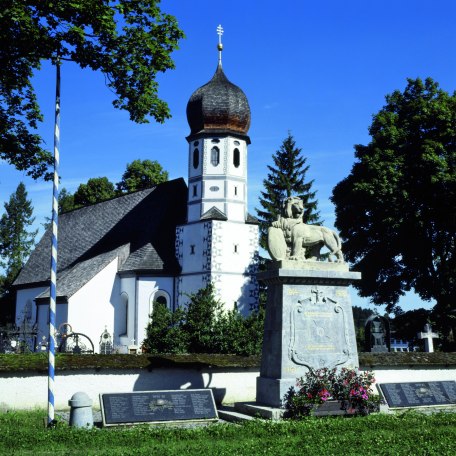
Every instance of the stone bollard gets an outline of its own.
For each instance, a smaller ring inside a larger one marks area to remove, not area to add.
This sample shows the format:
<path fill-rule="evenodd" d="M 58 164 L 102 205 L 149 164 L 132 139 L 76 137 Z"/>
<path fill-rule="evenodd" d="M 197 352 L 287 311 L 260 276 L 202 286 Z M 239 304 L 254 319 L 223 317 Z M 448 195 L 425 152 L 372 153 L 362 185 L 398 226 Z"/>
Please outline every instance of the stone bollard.
<path fill-rule="evenodd" d="M 92 401 L 89 397 L 85 392 L 76 392 L 68 402 L 68 404 L 71 408 L 70 413 L 69 425 L 74 427 L 93 428 L 93 422 Z"/>

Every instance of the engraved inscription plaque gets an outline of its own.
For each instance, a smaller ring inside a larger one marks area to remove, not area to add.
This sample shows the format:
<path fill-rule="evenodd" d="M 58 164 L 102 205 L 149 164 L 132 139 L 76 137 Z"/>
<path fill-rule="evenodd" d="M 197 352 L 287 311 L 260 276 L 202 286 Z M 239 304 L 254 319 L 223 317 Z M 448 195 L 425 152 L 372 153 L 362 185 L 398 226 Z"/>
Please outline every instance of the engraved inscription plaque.
<path fill-rule="evenodd" d="M 102 414 L 103 426 L 152 422 L 160 423 L 182 421 L 210 421 L 219 419 L 211 389 L 196 389 L 194 390 L 150 391 L 123 393 L 108 393 L 100 394 L 100 403 Z"/>
<path fill-rule="evenodd" d="M 379 388 L 389 407 L 393 408 L 402 407 L 437 406 L 456 405 L 456 382 L 452 381 L 435 381 L 433 382 L 392 383 L 379 384 Z"/>

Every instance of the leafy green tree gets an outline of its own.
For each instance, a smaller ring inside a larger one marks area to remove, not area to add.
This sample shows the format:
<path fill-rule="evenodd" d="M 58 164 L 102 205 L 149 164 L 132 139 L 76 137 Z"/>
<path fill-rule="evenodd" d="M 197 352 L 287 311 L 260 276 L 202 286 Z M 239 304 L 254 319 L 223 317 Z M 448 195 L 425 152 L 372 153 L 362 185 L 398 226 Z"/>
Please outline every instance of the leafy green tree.
<path fill-rule="evenodd" d="M 34 222 L 33 211 L 33 207 L 30 200 L 27 199 L 28 195 L 24 184 L 21 182 L 14 193 L 10 196 L 9 201 L 4 203 L 4 207 L 5 211 L 0 218 L 0 266 L 5 269 L 5 274 L 2 280 L 2 289 L 0 289 L 0 295 L 10 293 L 12 284 L 17 275 L 27 259 L 34 245 L 34 241 L 37 231 L 30 231 L 29 228 Z"/>
<path fill-rule="evenodd" d="M 59 209 L 59 213 L 63 213 L 68 212 L 74 209 L 75 207 L 74 199 L 74 195 L 65 188 L 62 188 L 59 193 L 58 202 Z"/>
<path fill-rule="evenodd" d="M 105 75 L 107 85 L 116 96 L 113 104 L 116 108 L 128 111 L 132 121 L 144 123 L 149 115 L 160 123 L 170 116 L 168 105 L 158 97 L 158 85 L 156 78 L 158 74 L 175 67 L 170 55 L 178 46 L 178 42 L 184 36 L 174 17 L 161 11 L 158 5 L 160 0 L 70 1 L 3 0 L 0 22 L 0 158 L 35 178 L 43 176 L 50 178 L 48 167 L 54 163 L 51 154 L 42 148 L 42 139 L 36 131 L 38 124 L 43 118 L 31 80 L 34 73 L 40 69 L 43 61 L 71 61 L 84 68 L 100 71 Z"/>
<path fill-rule="evenodd" d="M 451 95 L 439 88 L 437 83 L 428 77 L 424 82 L 420 79 L 409 79 L 404 92 L 396 91 L 386 97 L 386 105 L 374 116 L 369 131 L 371 138 L 369 145 L 355 145 L 356 161 L 349 175 L 334 188 L 332 198 L 336 208 L 336 224 L 344 241 L 344 255 L 362 275 L 362 280 L 354 284 L 361 296 L 370 297 L 375 304 L 387 304 L 387 311 L 392 311 L 398 300 L 406 292 L 413 289 L 423 300 L 435 300 L 434 314 L 440 319 L 447 336 L 456 325 L 453 313 L 456 305 L 456 213 L 456 94 Z"/>
<path fill-rule="evenodd" d="M 113 183 L 109 181 L 107 177 L 99 177 L 97 178 L 92 178 L 88 180 L 87 184 L 80 184 L 74 195 L 74 204 L 75 208 L 86 206 L 107 200 L 116 196 L 115 188 Z"/>
<path fill-rule="evenodd" d="M 424 330 L 424 326 L 432 320 L 431 311 L 421 308 L 420 308 L 404 312 L 402 311 L 396 312 L 395 317 L 391 322 L 394 338 L 397 339 L 411 342 L 413 346 L 420 347 L 423 352 L 424 350 L 424 341 L 417 338 L 417 334 Z M 439 328 L 433 325 L 432 328 L 438 332 Z"/>
<path fill-rule="evenodd" d="M 137 159 L 127 165 L 126 170 L 122 176 L 122 180 L 117 185 L 117 191 L 129 193 L 149 188 L 164 182 L 168 180 L 168 174 L 157 161 L 145 160 L 141 160 Z"/>
<path fill-rule="evenodd" d="M 282 203 L 285 198 L 292 196 L 298 196 L 303 200 L 305 209 L 304 218 L 305 223 L 320 225 L 319 214 L 315 198 L 316 192 L 312 191 L 313 180 L 306 182 L 306 174 L 309 169 L 309 165 L 306 166 L 307 158 L 303 157 L 301 153 L 303 149 L 297 148 L 293 136 L 289 133 L 287 138 L 283 142 L 278 151 L 272 156 L 273 160 L 274 166 L 267 165 L 269 172 L 267 178 L 263 180 L 264 190 L 259 198 L 261 209 L 256 209 L 257 215 L 260 221 L 260 246 L 267 249 L 267 231 L 273 221 L 277 220 L 279 214 L 281 213 Z"/>
<path fill-rule="evenodd" d="M 363 308 L 358 306 L 352 306 L 354 322 L 356 339 L 358 351 L 363 352 L 365 349 L 364 344 L 365 346 L 365 324 L 368 318 L 373 314 L 373 310 Z"/>

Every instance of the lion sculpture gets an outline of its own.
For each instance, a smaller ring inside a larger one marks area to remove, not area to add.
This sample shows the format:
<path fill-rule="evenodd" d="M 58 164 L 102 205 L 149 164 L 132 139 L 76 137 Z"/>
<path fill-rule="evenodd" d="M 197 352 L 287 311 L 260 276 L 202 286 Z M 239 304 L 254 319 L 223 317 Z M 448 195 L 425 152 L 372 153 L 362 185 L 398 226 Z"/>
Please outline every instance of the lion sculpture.
<path fill-rule="evenodd" d="M 317 261 L 321 259 L 320 249 L 325 245 L 329 251 L 329 261 L 333 261 L 333 255 L 338 263 L 343 263 L 344 259 L 342 251 L 340 238 L 336 232 L 326 227 L 314 225 L 308 225 L 303 222 L 304 208 L 303 202 L 300 198 L 294 197 L 288 197 L 283 201 L 282 213 L 268 230 L 268 249 L 271 256 L 274 260 L 282 260 L 286 259 L 302 261 L 310 260 Z"/>

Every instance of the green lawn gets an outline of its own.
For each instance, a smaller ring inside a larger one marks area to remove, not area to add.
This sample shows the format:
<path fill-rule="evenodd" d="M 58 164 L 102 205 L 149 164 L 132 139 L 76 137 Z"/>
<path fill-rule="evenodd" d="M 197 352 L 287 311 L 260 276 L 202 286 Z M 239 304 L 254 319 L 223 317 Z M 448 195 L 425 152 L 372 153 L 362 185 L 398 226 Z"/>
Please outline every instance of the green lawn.
<path fill-rule="evenodd" d="M 65 423 L 61 423 L 54 429 L 45 429 L 43 423 L 45 411 L 0 413 L 0 454 L 35 455 L 51 454 L 86 455 L 197 455 L 201 456 L 224 455 L 255 455 L 259 454 L 276 455 L 408 455 L 456 455 L 456 414 L 443 414 L 425 415 L 413 413 L 398 415 L 372 415 L 367 417 L 343 418 L 339 417 L 319 418 L 309 418 L 301 422 L 291 421 L 280 422 L 256 421 L 241 425 L 217 424 L 190 429 L 141 426 L 126 428 L 113 428 L 85 430 L 71 428 Z"/>

